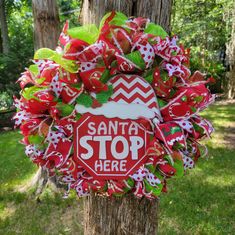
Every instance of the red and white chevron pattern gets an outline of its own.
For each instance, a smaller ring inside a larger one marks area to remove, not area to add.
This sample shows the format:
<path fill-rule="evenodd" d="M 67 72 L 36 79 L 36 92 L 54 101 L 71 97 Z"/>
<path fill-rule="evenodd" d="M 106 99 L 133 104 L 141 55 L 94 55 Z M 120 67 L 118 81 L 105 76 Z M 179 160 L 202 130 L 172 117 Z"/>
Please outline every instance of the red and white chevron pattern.
<path fill-rule="evenodd" d="M 160 116 L 160 113 L 158 105 L 156 96 L 154 91 L 149 83 L 139 76 L 135 75 L 128 75 L 122 74 L 116 76 L 112 78 L 109 82 L 113 87 L 113 94 L 110 98 L 109 101 L 113 101 L 118 103 L 127 104 L 133 103 L 136 104 L 144 105 L 146 106 L 155 112 L 157 116 Z"/>

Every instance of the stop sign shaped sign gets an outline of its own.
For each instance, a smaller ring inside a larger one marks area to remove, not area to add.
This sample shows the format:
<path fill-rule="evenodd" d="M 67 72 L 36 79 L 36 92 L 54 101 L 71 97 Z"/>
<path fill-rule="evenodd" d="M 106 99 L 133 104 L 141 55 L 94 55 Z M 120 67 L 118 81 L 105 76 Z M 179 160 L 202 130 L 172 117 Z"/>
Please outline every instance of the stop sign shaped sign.
<path fill-rule="evenodd" d="M 136 171 L 146 160 L 146 148 L 148 145 L 150 136 L 147 132 L 146 129 L 141 126 L 139 120 L 124 119 L 116 118 L 110 118 L 100 115 L 92 115 L 88 113 L 79 119 L 75 126 L 75 138 L 74 145 L 76 160 L 94 179 L 125 179 Z"/>

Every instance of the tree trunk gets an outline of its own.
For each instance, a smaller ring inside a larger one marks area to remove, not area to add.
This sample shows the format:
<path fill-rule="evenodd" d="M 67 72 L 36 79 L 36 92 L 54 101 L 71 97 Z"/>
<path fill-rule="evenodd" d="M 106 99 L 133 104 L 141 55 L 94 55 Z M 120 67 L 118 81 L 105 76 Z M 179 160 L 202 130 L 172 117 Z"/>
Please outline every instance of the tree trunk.
<path fill-rule="evenodd" d="M 97 196 L 93 194 L 84 200 L 84 234 L 87 235 L 120 235 L 124 234 L 129 235 L 133 234 L 138 235 L 157 235 L 158 217 L 158 200 L 150 201 L 144 198 L 140 200 L 131 195 L 121 198 L 113 198 L 111 199 Z M 84 0 L 82 5 L 81 22 L 84 24 L 89 24 L 94 23 L 98 25 L 103 15 L 108 12 L 114 10 L 120 11 L 129 16 L 142 16 L 150 18 L 154 22 L 159 24 L 168 32 L 170 32 L 170 20 L 172 0 L 130 0 L 126 1 L 116 0 L 103 1 L 95 0 Z"/>
<path fill-rule="evenodd" d="M 9 51 L 9 40 L 8 31 L 6 15 L 5 6 L 5 2 L 4 0 L 0 0 L 0 23 L 1 29 L 2 45 L 3 53 L 7 54 Z"/>
<path fill-rule="evenodd" d="M 234 1 L 234 6 L 232 12 L 232 26 L 231 39 L 229 43 L 227 45 L 226 53 L 229 66 L 229 70 L 226 75 L 226 76 L 228 80 L 227 91 L 227 95 L 226 93 L 227 98 L 231 99 L 235 98 L 235 3 Z"/>
<path fill-rule="evenodd" d="M 84 235 L 100 235 L 98 234 L 106 235 L 156 235 L 157 227 L 158 226 L 157 221 L 158 200 L 150 201 L 144 198 L 142 199 L 137 199 L 134 195 L 129 195 L 122 198 L 106 198 L 93 195 L 84 199 Z"/>
<path fill-rule="evenodd" d="M 2 40 L 1 29 L 0 30 L 0 53 L 3 53 L 3 44 Z"/>
<path fill-rule="evenodd" d="M 36 50 L 43 47 L 54 49 L 56 48 L 60 32 L 60 25 L 58 8 L 56 0 L 33 0 L 32 3 L 33 12 L 34 20 L 34 49 Z M 36 174 L 33 178 L 31 184 L 29 184 L 29 187 L 35 187 L 36 189 L 35 191 L 36 195 L 40 195 L 43 191 L 47 184 L 50 183 L 51 187 L 55 190 L 62 187 L 59 183 L 56 176 L 50 177 L 50 181 L 47 170 L 40 168 Z"/>
<path fill-rule="evenodd" d="M 59 15 L 58 8 L 56 0 L 33 0 L 32 3 L 33 12 L 34 20 L 34 46 L 35 50 L 44 47 L 55 49 L 58 39 L 60 33 L 59 20 Z"/>
<path fill-rule="evenodd" d="M 83 0 L 82 6 L 81 19 L 81 24 L 89 24 L 94 23 L 99 26 L 99 23 L 104 14 L 110 11 L 114 10 L 119 11 L 129 16 L 140 16 L 149 18 L 151 21 L 161 25 L 169 34 L 170 30 L 171 11 L 172 5 L 172 0 L 126 0 L 127 1 L 119 0 L 106 0 L 102 1 L 98 0 Z"/>

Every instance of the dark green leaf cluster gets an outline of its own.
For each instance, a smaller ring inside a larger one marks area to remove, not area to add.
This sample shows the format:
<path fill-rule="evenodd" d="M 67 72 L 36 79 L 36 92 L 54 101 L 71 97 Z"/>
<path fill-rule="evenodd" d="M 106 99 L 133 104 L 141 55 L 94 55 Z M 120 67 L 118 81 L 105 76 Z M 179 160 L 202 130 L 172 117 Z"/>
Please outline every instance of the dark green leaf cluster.
<path fill-rule="evenodd" d="M 207 72 L 208 76 L 213 76 L 217 81 L 217 88 L 214 92 L 219 92 L 218 88 L 221 88 L 221 84 L 223 82 L 227 65 L 225 56 L 226 44 L 229 40 L 231 32 L 231 17 L 229 17 L 232 7 L 233 0 L 212 0 L 208 1 L 202 0 L 175 0 L 174 5 L 172 19 L 172 32 L 178 35 L 185 46 L 191 48 L 191 71 L 199 70 L 203 72 Z"/>
<path fill-rule="evenodd" d="M 31 0 L 5 0 L 6 4 L 6 10 L 8 27 L 8 31 L 10 42 L 10 54 L 4 55 L 1 51 L 1 45 L 0 48 L 0 109 L 7 109 L 11 107 L 12 103 L 12 95 L 19 93 L 19 87 L 16 83 L 17 79 L 20 77 L 20 73 L 31 63 L 31 59 L 34 53 L 33 36 L 33 24 L 32 5 Z M 78 18 L 79 11 L 80 1 L 70 0 L 59 0 L 58 2 L 60 13 L 60 20 L 62 25 L 64 23 L 65 19 L 69 19 L 72 25 L 76 23 Z"/>

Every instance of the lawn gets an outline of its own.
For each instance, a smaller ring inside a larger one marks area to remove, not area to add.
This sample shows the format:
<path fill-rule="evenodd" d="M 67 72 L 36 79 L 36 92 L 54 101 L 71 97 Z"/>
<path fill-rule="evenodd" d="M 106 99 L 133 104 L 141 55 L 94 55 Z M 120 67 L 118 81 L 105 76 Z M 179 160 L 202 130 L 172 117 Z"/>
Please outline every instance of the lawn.
<path fill-rule="evenodd" d="M 196 168 L 187 176 L 176 181 L 171 181 L 169 193 L 161 197 L 160 210 L 160 234 L 235 234 L 235 103 L 224 105 L 219 104 L 211 106 L 203 115 L 212 121 L 215 128 L 215 132 L 212 139 L 206 142 L 209 150 L 208 158 L 200 160 Z"/>
<path fill-rule="evenodd" d="M 209 153 L 208 158 L 200 159 L 197 167 L 193 170 L 184 178 L 170 181 L 168 193 L 161 196 L 160 205 L 159 234 L 235 234 L 235 158 L 235 104 L 218 103 L 214 105 L 207 111 L 203 115 L 209 118 L 214 125 L 216 131 L 212 139 L 207 142 Z M 35 235 L 82 234 L 81 201 L 73 194 L 67 199 L 63 199 L 61 195 L 52 193 L 48 188 L 41 196 L 40 200 L 36 200 L 31 191 L 24 192 L 21 189 L 33 175 L 36 169 L 33 165 L 24 155 L 23 147 L 18 142 L 22 136 L 16 131 L 7 132 L 1 133 L 0 150 L 0 234 L 4 235 L 11 234 Z"/>

